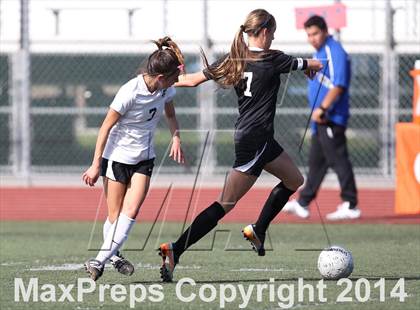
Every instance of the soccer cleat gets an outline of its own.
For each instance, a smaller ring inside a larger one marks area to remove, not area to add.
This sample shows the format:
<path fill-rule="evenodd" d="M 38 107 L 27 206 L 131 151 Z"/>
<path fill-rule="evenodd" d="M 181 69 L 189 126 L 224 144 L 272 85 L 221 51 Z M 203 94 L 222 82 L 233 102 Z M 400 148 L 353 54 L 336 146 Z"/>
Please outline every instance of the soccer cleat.
<path fill-rule="evenodd" d="M 134 272 L 134 267 L 128 260 L 123 257 L 119 251 L 110 259 L 111 263 L 118 272 L 124 275 L 131 276 Z"/>
<path fill-rule="evenodd" d="M 259 256 L 265 256 L 264 239 L 265 236 L 261 236 L 259 237 L 255 231 L 255 225 L 251 224 L 245 227 L 244 227 L 242 231 L 244 238 L 250 242 L 254 251 L 258 253 Z"/>
<path fill-rule="evenodd" d="M 178 259 L 174 253 L 172 243 L 165 243 L 161 244 L 158 250 L 159 254 L 162 258 L 162 265 L 160 269 L 160 271 L 161 277 L 163 282 L 172 282 L 173 277 L 173 273 L 176 265 L 178 263 Z M 168 261 L 165 259 L 168 258 Z"/>
<path fill-rule="evenodd" d="M 297 200 L 294 200 L 287 202 L 283 208 L 282 207 L 282 211 L 289 213 L 295 214 L 299 217 L 304 218 L 308 218 L 309 216 L 309 212 L 308 207 L 305 207 L 300 205 Z"/>
<path fill-rule="evenodd" d="M 89 275 L 91 279 L 95 281 L 101 277 L 103 273 L 104 269 L 104 265 L 99 261 L 95 259 L 89 259 L 84 265 L 86 271 Z"/>
<path fill-rule="evenodd" d="M 326 219 L 331 220 L 339 220 L 352 219 L 356 219 L 360 218 L 361 214 L 360 208 L 359 210 L 356 206 L 356 208 L 350 209 L 350 203 L 346 201 L 347 202 L 344 202 L 339 205 L 338 206 L 336 211 L 328 214 L 326 215 Z"/>

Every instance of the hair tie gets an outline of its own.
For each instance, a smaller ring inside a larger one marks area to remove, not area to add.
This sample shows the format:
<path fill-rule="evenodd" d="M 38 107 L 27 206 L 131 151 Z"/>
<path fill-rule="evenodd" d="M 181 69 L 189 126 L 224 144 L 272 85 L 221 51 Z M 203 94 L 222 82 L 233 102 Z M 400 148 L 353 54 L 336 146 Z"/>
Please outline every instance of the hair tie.
<path fill-rule="evenodd" d="M 270 14 L 269 14 L 266 20 L 261 24 L 259 28 L 261 29 L 267 27 L 269 22 L 271 19 L 272 15 Z"/>
<path fill-rule="evenodd" d="M 245 32 L 245 26 L 243 25 L 241 25 L 240 28 L 242 32 Z"/>

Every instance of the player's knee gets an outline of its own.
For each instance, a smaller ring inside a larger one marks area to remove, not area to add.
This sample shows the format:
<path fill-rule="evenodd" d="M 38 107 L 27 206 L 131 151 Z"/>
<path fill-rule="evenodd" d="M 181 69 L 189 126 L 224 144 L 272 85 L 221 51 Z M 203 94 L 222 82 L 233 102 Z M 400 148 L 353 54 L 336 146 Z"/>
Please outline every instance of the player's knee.
<path fill-rule="evenodd" d="M 304 179 L 301 173 L 298 173 L 292 178 L 284 182 L 286 187 L 291 190 L 293 191 L 297 191 L 299 187 L 303 185 L 304 181 Z"/>
<path fill-rule="evenodd" d="M 140 206 L 136 205 L 128 205 L 123 207 L 122 213 L 126 214 L 129 217 L 134 219 L 135 218 L 136 218 L 138 213 L 140 209 Z"/>
<path fill-rule="evenodd" d="M 118 210 L 114 212 L 109 212 L 108 217 L 109 222 L 112 224 L 116 221 L 119 215 L 119 211 Z"/>
<path fill-rule="evenodd" d="M 297 175 L 296 184 L 297 185 L 295 190 L 296 190 L 301 186 L 302 186 L 304 182 L 304 178 L 302 174 L 300 173 Z"/>

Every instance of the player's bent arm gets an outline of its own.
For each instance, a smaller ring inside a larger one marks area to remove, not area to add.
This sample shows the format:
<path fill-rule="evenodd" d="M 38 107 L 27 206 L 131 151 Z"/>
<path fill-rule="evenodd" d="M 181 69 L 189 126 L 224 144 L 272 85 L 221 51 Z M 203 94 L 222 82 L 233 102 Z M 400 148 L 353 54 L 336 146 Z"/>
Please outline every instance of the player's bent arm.
<path fill-rule="evenodd" d="M 168 126 L 172 136 L 172 143 L 170 152 L 169 156 L 179 163 L 185 163 L 183 152 L 181 146 L 181 142 L 179 129 L 179 125 L 177 120 L 174 106 L 173 101 L 165 103 L 165 114 L 168 124 Z"/>
<path fill-rule="evenodd" d="M 205 76 L 202 71 L 198 72 L 179 76 L 179 81 L 174 84 L 174 86 L 179 87 L 195 87 L 202 83 L 207 81 L 208 80 Z"/>
<path fill-rule="evenodd" d="M 117 112 L 111 108 L 110 108 L 99 130 L 95 148 L 95 151 L 92 163 L 92 166 L 99 167 L 101 162 L 102 155 L 111 129 L 119 119 L 121 115 Z"/>
<path fill-rule="evenodd" d="M 173 101 L 172 101 L 165 103 L 165 116 L 166 116 L 170 132 L 171 132 L 172 137 L 180 137 L 179 132 L 179 127 L 178 122 L 176 118 L 176 115 L 174 106 Z"/>
<path fill-rule="evenodd" d="M 120 114 L 111 108 L 108 112 L 99 130 L 95 148 L 95 151 L 93 159 L 92 164 L 82 175 L 82 179 L 86 184 L 90 186 L 94 186 L 99 177 L 100 171 L 100 167 L 102 154 L 106 144 L 107 138 L 108 140 L 109 133 L 113 125 L 117 122 L 120 117 Z"/>

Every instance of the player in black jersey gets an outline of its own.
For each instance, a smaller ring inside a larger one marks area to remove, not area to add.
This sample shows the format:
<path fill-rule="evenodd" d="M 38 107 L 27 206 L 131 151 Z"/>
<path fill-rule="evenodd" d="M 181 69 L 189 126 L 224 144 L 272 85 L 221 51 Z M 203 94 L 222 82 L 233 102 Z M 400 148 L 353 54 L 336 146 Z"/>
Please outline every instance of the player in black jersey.
<path fill-rule="evenodd" d="M 223 86 L 233 86 L 238 97 L 239 116 L 235 125 L 235 161 L 227 179 L 223 192 L 215 202 L 197 216 L 189 228 L 173 243 L 165 243 L 160 246 L 160 254 L 163 260 L 161 274 L 163 281 L 171 281 L 174 268 L 183 252 L 213 229 L 224 215 L 229 212 L 257 180 L 263 169 L 280 179 L 280 183 L 274 187 L 267 200 L 256 223 L 245 227 L 243 231 L 244 235 L 251 243 L 260 256 L 265 255 L 264 245 L 265 233 L 270 223 L 280 211 L 289 198 L 303 183 L 303 177 L 289 156 L 275 140 L 273 125 L 276 107 L 277 95 L 280 84 L 280 74 L 296 70 L 305 70 L 308 75 L 312 75 L 314 71 L 319 71 L 323 66 L 316 60 L 297 58 L 287 55 L 280 51 L 270 49 L 276 27 L 275 18 L 265 10 L 259 9 L 251 12 L 236 34 L 230 53 L 209 66 L 203 52 L 206 67 L 204 71 L 181 76 L 176 86 L 196 86 L 211 79 Z M 245 42 L 244 33 L 248 38 L 248 46 Z"/>

